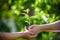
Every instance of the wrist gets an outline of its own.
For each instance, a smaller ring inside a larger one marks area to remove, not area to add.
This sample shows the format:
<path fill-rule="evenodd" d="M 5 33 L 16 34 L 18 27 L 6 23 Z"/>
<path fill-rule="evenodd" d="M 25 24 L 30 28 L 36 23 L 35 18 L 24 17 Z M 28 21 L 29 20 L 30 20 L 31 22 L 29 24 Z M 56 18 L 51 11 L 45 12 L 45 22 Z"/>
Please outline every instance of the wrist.
<path fill-rule="evenodd" d="M 21 35 L 22 38 L 25 38 L 26 34 L 25 32 L 22 32 Z"/>
<path fill-rule="evenodd" d="M 18 36 L 22 38 L 24 36 L 24 32 L 18 32 Z"/>
<path fill-rule="evenodd" d="M 42 31 L 41 26 L 42 25 L 35 25 L 36 27 L 36 33 L 38 33 Z"/>
<path fill-rule="evenodd" d="M 43 29 L 43 27 L 44 26 L 40 25 L 37 27 L 39 28 L 39 32 L 45 31 Z"/>

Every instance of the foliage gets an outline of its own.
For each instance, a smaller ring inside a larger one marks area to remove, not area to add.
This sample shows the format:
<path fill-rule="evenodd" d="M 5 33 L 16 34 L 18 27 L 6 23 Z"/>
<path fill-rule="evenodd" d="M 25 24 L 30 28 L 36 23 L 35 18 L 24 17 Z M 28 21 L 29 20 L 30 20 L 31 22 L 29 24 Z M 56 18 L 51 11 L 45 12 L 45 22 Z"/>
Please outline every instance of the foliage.
<path fill-rule="evenodd" d="M 0 0 L 0 7 L 1 9 L 0 9 L 0 23 L 3 28 L 2 29 L 0 28 L 1 30 L 0 31 L 6 31 L 7 32 L 11 31 L 8 28 L 10 28 L 11 29 L 12 28 L 11 32 L 15 30 L 15 31 L 24 31 L 25 28 L 28 28 L 28 26 L 36 24 L 36 25 L 41 25 L 41 24 L 51 23 L 60 19 L 59 15 L 60 16 L 60 12 L 59 12 L 60 11 L 60 0 Z M 56 34 L 56 33 L 52 33 L 52 32 L 41 32 L 41 33 L 39 33 L 39 35 L 35 39 L 37 40 L 53 40 Z M 6 27 L 7 27 L 7 30 L 6 30 Z M 13 24 L 13 25 L 12 25 Z M 14 29 L 15 28 L 15 29 Z M 14 30 L 13 29 L 14 29 Z M 9 30 L 9 31 L 8 30 Z"/>

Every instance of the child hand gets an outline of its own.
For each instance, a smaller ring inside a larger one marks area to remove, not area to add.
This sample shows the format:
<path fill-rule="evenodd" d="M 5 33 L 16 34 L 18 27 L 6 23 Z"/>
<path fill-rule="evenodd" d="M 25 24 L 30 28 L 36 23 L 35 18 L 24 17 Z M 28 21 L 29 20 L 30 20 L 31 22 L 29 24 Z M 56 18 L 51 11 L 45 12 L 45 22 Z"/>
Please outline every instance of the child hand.
<path fill-rule="evenodd" d="M 28 31 L 27 29 L 24 33 L 24 38 L 31 39 L 31 38 L 35 38 L 37 35 L 38 34 L 33 34 L 33 33 Z"/>

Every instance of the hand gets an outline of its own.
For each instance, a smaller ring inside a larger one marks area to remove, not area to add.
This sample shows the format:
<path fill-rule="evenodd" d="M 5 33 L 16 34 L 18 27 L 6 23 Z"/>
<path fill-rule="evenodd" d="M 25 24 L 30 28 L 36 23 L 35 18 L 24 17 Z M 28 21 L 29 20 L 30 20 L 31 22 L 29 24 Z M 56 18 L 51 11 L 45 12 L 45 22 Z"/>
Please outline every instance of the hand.
<path fill-rule="evenodd" d="M 31 38 L 35 38 L 37 35 L 38 34 L 33 34 L 27 30 L 24 32 L 24 38 L 31 39 Z"/>
<path fill-rule="evenodd" d="M 40 29 L 40 25 L 32 25 L 30 26 L 29 26 L 28 30 L 34 34 L 36 34 L 40 32 L 41 30 Z"/>

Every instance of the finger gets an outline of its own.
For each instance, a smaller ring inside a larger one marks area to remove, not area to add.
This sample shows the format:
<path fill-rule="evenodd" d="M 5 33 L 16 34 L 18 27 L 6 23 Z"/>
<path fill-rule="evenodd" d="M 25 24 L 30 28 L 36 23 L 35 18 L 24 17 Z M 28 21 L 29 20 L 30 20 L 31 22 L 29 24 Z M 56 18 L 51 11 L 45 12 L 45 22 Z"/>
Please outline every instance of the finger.
<path fill-rule="evenodd" d="M 33 35 L 35 33 L 32 31 L 27 32 L 31 35 Z"/>
<path fill-rule="evenodd" d="M 33 37 L 35 37 L 39 34 L 34 34 Z"/>
<path fill-rule="evenodd" d="M 33 36 L 37 36 L 37 33 L 29 32 L 29 35 Z"/>
<path fill-rule="evenodd" d="M 32 32 L 33 30 L 34 29 L 30 29 L 29 32 Z"/>
<path fill-rule="evenodd" d="M 38 35 L 36 34 L 34 35 L 28 35 L 33 38 L 34 38 Z"/>
<path fill-rule="evenodd" d="M 29 30 L 34 28 L 34 26 L 29 26 L 28 29 Z"/>
<path fill-rule="evenodd" d="M 33 29 L 31 29 L 28 31 L 34 34 L 38 33 Z"/>

